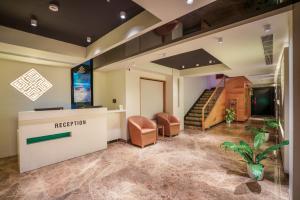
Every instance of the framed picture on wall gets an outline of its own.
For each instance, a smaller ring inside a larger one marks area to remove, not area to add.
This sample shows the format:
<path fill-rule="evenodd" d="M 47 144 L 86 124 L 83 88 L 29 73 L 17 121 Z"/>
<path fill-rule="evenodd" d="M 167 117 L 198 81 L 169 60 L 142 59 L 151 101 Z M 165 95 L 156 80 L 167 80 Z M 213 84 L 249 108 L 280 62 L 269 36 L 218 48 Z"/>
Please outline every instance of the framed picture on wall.
<path fill-rule="evenodd" d="M 72 108 L 81 108 L 93 106 L 93 64 L 92 60 L 90 60 L 82 64 L 71 69 L 71 98 Z"/>

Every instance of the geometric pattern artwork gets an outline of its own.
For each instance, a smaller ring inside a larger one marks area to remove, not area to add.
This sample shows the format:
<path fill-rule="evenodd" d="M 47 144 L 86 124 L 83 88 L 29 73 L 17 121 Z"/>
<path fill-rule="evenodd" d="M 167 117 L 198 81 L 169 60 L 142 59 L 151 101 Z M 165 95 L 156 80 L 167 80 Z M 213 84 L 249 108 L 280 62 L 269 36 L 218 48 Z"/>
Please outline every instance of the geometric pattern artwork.
<path fill-rule="evenodd" d="M 34 69 L 31 69 L 10 84 L 12 86 L 31 100 L 34 101 L 36 100 L 52 87 L 52 84 Z"/>

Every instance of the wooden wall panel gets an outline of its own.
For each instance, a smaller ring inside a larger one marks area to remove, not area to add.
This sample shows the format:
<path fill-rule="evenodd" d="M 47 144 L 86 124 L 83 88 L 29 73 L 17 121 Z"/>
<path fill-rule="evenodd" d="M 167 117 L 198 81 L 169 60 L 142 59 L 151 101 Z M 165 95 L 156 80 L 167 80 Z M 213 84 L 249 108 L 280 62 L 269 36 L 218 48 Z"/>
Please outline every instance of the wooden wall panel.
<path fill-rule="evenodd" d="M 251 115 L 251 106 L 250 87 L 251 83 L 247 78 L 243 77 L 233 77 L 235 78 L 231 78 L 227 79 L 225 87 L 227 92 L 226 104 L 226 108 L 228 108 L 232 107 L 236 112 L 236 121 L 246 121 Z M 231 105 L 231 101 L 236 101 L 236 104 L 233 106 Z"/>

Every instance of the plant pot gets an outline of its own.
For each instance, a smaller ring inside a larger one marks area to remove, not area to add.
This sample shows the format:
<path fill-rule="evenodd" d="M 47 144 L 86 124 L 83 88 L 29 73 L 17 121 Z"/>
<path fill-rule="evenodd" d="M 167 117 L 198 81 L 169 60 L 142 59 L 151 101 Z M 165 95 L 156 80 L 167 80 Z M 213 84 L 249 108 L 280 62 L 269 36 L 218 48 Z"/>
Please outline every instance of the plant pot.
<path fill-rule="evenodd" d="M 252 171 L 250 166 L 247 164 L 247 171 L 250 178 L 254 180 L 261 181 L 263 179 L 264 175 L 264 168 L 261 175 L 257 180 L 256 178 Z"/>
<path fill-rule="evenodd" d="M 268 142 L 270 138 L 270 133 L 266 132 L 265 135 L 265 141 Z"/>
<path fill-rule="evenodd" d="M 231 121 L 226 121 L 227 126 L 230 127 L 231 125 Z"/>

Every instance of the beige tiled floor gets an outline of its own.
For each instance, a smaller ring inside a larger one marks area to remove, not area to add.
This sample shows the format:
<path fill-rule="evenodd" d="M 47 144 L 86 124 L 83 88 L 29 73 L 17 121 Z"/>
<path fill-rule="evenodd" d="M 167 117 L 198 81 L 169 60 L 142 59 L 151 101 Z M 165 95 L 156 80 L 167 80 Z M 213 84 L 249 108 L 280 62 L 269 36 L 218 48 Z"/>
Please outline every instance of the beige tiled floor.
<path fill-rule="evenodd" d="M 57 199 L 68 199 L 73 200 L 80 199 L 87 200 L 92 199 L 107 200 L 120 199 L 124 200 L 143 199 L 178 199 L 182 200 L 197 199 L 228 200 L 232 199 L 243 200 L 265 200 L 288 199 L 288 191 L 287 180 L 282 172 L 280 163 L 277 159 L 265 161 L 265 180 L 256 183 L 247 177 L 246 166 L 235 154 L 220 149 L 220 145 L 224 140 L 238 141 L 242 138 L 247 141 L 251 141 L 250 136 L 244 133 L 244 124 L 235 124 L 229 127 L 223 124 L 211 129 L 204 133 L 200 131 L 186 130 L 177 137 L 160 139 L 157 144 L 142 149 L 121 142 L 110 144 L 108 149 L 53 165 L 19 175 L 16 157 L 0 159 L 0 199 L 26 199 L 30 200 Z"/>

